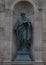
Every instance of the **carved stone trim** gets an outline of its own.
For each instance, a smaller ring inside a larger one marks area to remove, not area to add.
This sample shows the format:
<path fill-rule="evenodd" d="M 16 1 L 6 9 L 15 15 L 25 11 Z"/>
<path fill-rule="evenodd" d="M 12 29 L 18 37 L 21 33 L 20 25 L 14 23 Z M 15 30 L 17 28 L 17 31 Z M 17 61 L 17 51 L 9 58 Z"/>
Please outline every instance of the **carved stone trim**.
<path fill-rule="evenodd" d="M 4 28 L 2 27 L 0 27 L 0 32 L 4 31 Z"/>
<path fill-rule="evenodd" d="M 5 5 L 0 3 L 0 12 L 4 12 L 5 8 Z"/>
<path fill-rule="evenodd" d="M 8 9 L 5 9 L 5 16 L 10 17 L 12 16 L 12 11 Z"/>

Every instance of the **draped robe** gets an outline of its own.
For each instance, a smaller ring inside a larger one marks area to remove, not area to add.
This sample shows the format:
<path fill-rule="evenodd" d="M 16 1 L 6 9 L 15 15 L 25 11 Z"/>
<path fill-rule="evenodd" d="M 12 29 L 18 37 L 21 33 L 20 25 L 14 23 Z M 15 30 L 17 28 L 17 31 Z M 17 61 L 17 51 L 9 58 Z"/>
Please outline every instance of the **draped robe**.
<path fill-rule="evenodd" d="M 32 25 L 29 19 L 25 17 L 24 19 L 22 18 L 18 19 L 14 26 L 13 30 L 16 34 L 17 42 L 20 49 L 26 48 L 29 49 L 32 43 Z"/>

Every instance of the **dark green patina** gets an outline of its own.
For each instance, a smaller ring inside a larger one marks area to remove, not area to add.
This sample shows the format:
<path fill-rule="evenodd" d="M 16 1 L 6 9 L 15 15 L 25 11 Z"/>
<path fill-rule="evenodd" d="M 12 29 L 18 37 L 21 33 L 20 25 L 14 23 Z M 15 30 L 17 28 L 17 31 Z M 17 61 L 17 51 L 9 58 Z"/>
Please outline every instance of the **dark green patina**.
<path fill-rule="evenodd" d="M 32 45 L 33 30 L 32 25 L 30 21 L 25 15 L 26 14 L 22 12 L 21 14 L 21 18 L 19 18 L 14 26 L 13 31 L 16 35 L 17 43 L 18 49 L 17 53 L 16 58 L 14 56 L 15 59 L 13 60 L 20 61 L 29 61 L 27 60 L 32 61 L 34 60 L 32 55 L 30 53 L 30 48 Z"/>

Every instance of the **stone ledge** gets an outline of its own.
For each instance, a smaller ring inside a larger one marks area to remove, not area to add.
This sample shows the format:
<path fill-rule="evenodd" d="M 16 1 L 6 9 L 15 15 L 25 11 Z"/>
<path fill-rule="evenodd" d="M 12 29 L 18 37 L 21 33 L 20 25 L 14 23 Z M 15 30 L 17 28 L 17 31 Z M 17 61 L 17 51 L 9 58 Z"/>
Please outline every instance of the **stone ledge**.
<path fill-rule="evenodd" d="M 4 65 L 44 65 L 44 63 L 42 62 L 31 62 L 28 61 L 24 62 L 7 62 L 1 63 Z"/>

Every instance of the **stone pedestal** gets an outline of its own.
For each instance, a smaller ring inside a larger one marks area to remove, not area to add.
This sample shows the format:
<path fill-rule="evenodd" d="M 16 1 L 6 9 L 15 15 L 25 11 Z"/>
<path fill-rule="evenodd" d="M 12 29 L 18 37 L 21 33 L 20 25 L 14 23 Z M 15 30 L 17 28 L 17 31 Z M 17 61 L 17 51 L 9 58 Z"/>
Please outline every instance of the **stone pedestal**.
<path fill-rule="evenodd" d="M 13 61 L 17 62 L 18 60 L 18 62 L 21 61 L 19 62 L 25 61 L 23 62 L 27 61 L 31 61 L 30 54 L 29 55 L 29 50 L 25 48 L 24 49 L 20 49 L 20 50 L 16 52 L 18 53 L 14 56 Z"/>

